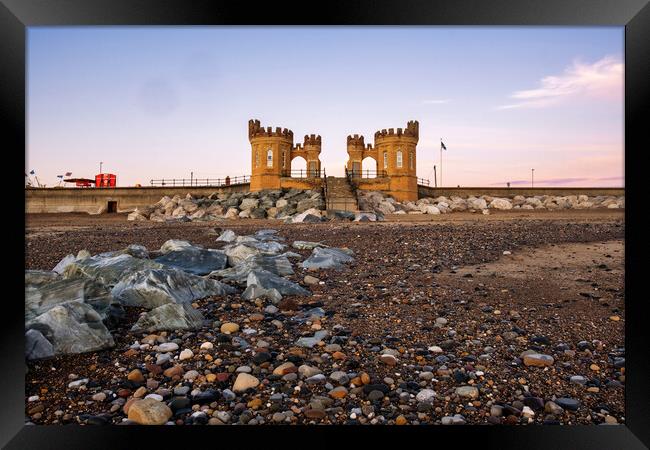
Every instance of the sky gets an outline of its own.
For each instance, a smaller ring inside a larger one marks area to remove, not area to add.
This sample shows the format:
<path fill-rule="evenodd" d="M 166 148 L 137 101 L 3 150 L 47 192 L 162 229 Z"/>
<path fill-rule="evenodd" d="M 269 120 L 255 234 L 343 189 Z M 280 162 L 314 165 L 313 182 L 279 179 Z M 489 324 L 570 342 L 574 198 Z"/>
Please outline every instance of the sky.
<path fill-rule="evenodd" d="M 361 133 L 372 144 L 377 129 L 405 127 L 408 120 L 420 121 L 417 161 L 417 176 L 434 181 L 434 164 L 440 186 L 440 139 L 448 149 L 442 154 L 442 186 L 529 186 L 533 168 L 535 186 L 624 187 L 624 27 L 183 27 L 29 27 L 27 35 L 27 135 L 26 174 L 33 169 L 40 182 L 50 187 L 58 183 L 57 175 L 94 178 L 102 162 L 102 171 L 116 174 L 119 186 L 149 185 L 152 178 L 212 178 L 250 174 L 250 146 L 247 133 L 249 119 L 259 119 L 263 125 L 293 129 L 296 144 L 308 133 L 322 135 L 321 163 L 329 175 L 342 176 L 347 158 L 346 136 Z M 375 169 L 372 161 L 364 161 L 363 169 Z"/>

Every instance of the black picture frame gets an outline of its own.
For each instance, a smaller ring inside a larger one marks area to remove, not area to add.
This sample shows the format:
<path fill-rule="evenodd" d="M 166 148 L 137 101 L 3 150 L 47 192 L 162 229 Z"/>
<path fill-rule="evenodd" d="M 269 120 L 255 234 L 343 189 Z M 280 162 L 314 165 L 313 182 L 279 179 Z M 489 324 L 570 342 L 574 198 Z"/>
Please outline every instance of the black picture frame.
<path fill-rule="evenodd" d="M 647 298 L 643 291 L 642 272 L 644 228 L 641 219 L 640 195 L 643 165 L 639 163 L 645 148 L 649 96 L 650 64 L 650 7 L 647 0 L 501 0 L 387 1 L 383 0 L 285 4 L 197 0 L 2 0 L 0 7 L 0 84 L 3 137 L 14 145 L 6 148 L 18 160 L 20 148 L 25 148 L 26 77 L 26 27 L 69 25 L 554 25 L 566 26 L 613 25 L 625 26 L 625 126 L 626 230 L 625 234 L 626 344 L 626 424 L 621 426 L 529 426 L 523 427 L 489 426 L 435 427 L 315 427 L 286 430 L 279 427 L 249 427 L 244 430 L 238 427 L 164 427 L 24 426 L 24 355 L 23 304 L 17 301 L 23 291 L 22 282 L 24 268 L 18 268 L 17 263 L 5 272 L 5 281 L 15 287 L 17 294 L 4 299 L 0 347 L 3 386 L 0 390 L 0 443 L 9 448 L 133 448 L 140 439 L 149 447 L 170 448 L 174 440 L 195 447 L 197 439 L 205 439 L 204 444 L 225 445 L 224 440 L 231 439 L 246 445 L 304 445 L 294 439 L 308 439 L 311 445 L 338 445 L 354 435 L 404 445 L 438 445 L 441 439 L 449 440 L 449 444 L 476 447 L 543 449 L 556 448 L 586 449 L 596 448 L 637 449 L 650 447 L 650 417 L 648 331 L 641 309 Z M 10 220 L 7 228 L 24 237 L 24 220 Z M 15 217 L 21 217 L 19 208 L 24 212 L 24 201 L 16 191 Z M 17 172 L 13 171 L 7 185 L 18 187 Z M 268 434 L 285 431 L 277 440 Z M 411 439 L 416 437 L 425 439 L 420 444 Z"/>

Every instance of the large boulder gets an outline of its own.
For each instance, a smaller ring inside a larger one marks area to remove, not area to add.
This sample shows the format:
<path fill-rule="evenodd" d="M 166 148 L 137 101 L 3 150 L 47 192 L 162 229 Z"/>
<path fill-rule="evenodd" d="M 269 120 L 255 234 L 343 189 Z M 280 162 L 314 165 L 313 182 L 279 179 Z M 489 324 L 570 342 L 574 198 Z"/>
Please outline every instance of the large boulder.
<path fill-rule="evenodd" d="M 466 200 L 467 208 L 469 209 L 478 210 L 482 210 L 487 208 L 487 201 L 482 198 L 470 197 Z"/>
<path fill-rule="evenodd" d="M 112 320 L 120 316 L 121 310 L 106 287 L 102 284 L 92 279 L 80 278 L 63 278 L 37 283 L 30 283 L 26 278 L 25 291 L 25 320 L 28 321 L 45 312 L 55 306 L 73 302 L 87 304 L 98 312 L 102 320 Z"/>
<path fill-rule="evenodd" d="M 502 210 L 507 210 L 512 209 L 513 205 L 510 201 L 504 198 L 495 198 L 489 203 L 489 208 L 497 209 Z"/>
<path fill-rule="evenodd" d="M 52 345 L 55 354 L 85 353 L 86 352 L 95 351 L 114 346 L 114 340 L 107 328 L 102 322 L 101 316 L 89 305 L 79 302 L 70 302 L 55 306 L 26 323 L 26 330 L 34 329 L 41 333 Z"/>
<path fill-rule="evenodd" d="M 141 315 L 138 320 L 131 329 L 131 331 L 138 332 L 146 332 L 151 333 L 156 331 L 169 330 L 187 330 L 200 328 L 203 324 L 204 319 L 201 313 L 187 304 L 178 304 L 168 303 L 157 307 Z"/>
<path fill-rule="evenodd" d="M 337 248 L 325 248 L 316 247 L 313 250 L 309 258 L 302 263 L 302 267 L 306 269 L 339 269 L 343 267 L 343 264 L 354 261 L 352 250 Z"/>
<path fill-rule="evenodd" d="M 309 291 L 299 285 L 266 270 L 261 269 L 257 269 L 250 272 L 247 278 L 247 288 L 253 285 L 267 290 L 272 289 L 276 289 L 281 295 L 290 295 L 307 296 L 312 294 Z"/>
<path fill-rule="evenodd" d="M 25 334 L 25 357 L 29 360 L 39 359 L 52 357 L 55 353 L 52 345 L 43 335 L 40 331 L 33 329 L 29 329 Z"/>
<path fill-rule="evenodd" d="M 245 198 L 241 203 L 238 208 L 243 211 L 250 210 L 254 208 L 257 208 L 259 204 L 259 199 L 255 198 Z"/>
<path fill-rule="evenodd" d="M 210 296 L 220 296 L 236 292 L 235 288 L 228 286 L 217 281 L 189 274 L 180 269 L 148 269 L 136 272 L 127 276 L 114 286 L 111 294 L 124 305 L 143 307 L 150 309 L 167 303 L 187 303 Z"/>
<path fill-rule="evenodd" d="M 155 259 L 155 261 L 167 267 L 171 267 L 179 269 L 195 275 L 205 275 L 213 271 L 224 269 L 227 263 L 227 256 L 223 251 L 210 249 L 205 249 L 194 247 L 186 247 L 178 250 L 171 251 Z"/>
<path fill-rule="evenodd" d="M 211 275 L 220 277 L 225 281 L 232 281 L 241 284 L 245 284 L 248 276 L 252 271 L 262 269 L 280 276 L 294 275 L 291 263 L 286 254 L 278 255 L 268 255 L 256 254 L 248 257 L 242 262 L 233 267 L 211 273 Z"/>
<path fill-rule="evenodd" d="M 112 287 L 124 276 L 140 270 L 158 268 L 162 268 L 162 265 L 151 260 L 136 258 L 127 254 L 116 255 L 118 256 L 107 257 L 95 256 L 75 261 L 68 265 L 64 271 L 64 277 L 69 278 L 82 277 L 94 279 L 108 287 Z"/>

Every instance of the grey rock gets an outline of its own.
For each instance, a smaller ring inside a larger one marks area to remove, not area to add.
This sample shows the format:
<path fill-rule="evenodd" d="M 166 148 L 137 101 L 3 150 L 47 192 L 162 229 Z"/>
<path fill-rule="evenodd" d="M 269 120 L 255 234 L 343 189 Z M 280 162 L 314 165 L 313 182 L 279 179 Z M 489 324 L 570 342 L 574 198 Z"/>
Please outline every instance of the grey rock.
<path fill-rule="evenodd" d="M 225 269 L 227 262 L 227 258 L 224 252 L 217 250 L 192 247 L 187 247 L 182 249 L 171 251 L 155 259 L 155 261 L 167 267 L 171 267 L 179 269 L 195 275 L 205 275 L 213 271 Z"/>
<path fill-rule="evenodd" d="M 33 329 L 39 332 L 52 344 L 55 354 L 81 353 L 98 350 L 114 346 L 114 340 L 106 327 L 102 322 L 101 316 L 89 305 L 79 302 L 68 302 L 51 308 L 44 313 L 27 322 L 26 329 Z"/>
<path fill-rule="evenodd" d="M 147 269 L 127 276 L 112 289 L 112 295 L 122 303 L 126 305 L 152 308 L 169 303 L 189 303 L 195 300 L 215 295 L 219 296 L 236 292 L 235 288 L 216 281 L 192 275 L 177 269 Z"/>
<path fill-rule="evenodd" d="M 309 258 L 302 263 L 302 267 L 306 269 L 331 269 L 329 268 L 337 269 L 342 268 L 342 264 L 354 261 L 354 258 L 350 255 L 354 254 L 351 250 L 335 248 L 325 248 L 315 247 L 313 250 Z"/>
<path fill-rule="evenodd" d="M 54 348 L 50 342 L 37 330 L 33 329 L 29 329 L 25 334 L 25 355 L 27 359 L 31 360 L 44 358 L 48 358 L 54 356 Z"/>
<path fill-rule="evenodd" d="M 162 268 L 162 265 L 150 260 L 136 258 L 127 254 L 110 257 L 102 257 L 96 256 L 74 261 L 67 266 L 64 271 L 64 278 L 70 278 L 81 277 L 94 279 L 108 287 L 112 287 L 123 277 L 132 273 L 146 269 L 153 269 Z"/>
<path fill-rule="evenodd" d="M 276 289 L 281 295 L 291 295 L 306 296 L 311 295 L 311 293 L 297 284 L 278 276 L 271 272 L 261 269 L 250 271 L 247 280 L 247 286 L 255 285 L 263 289 Z"/>
<path fill-rule="evenodd" d="M 201 313 L 190 306 L 186 304 L 166 304 L 155 308 L 141 316 L 131 329 L 131 331 L 138 332 L 142 331 L 151 332 L 163 330 L 187 330 L 200 328 L 203 324 L 204 319 Z"/>

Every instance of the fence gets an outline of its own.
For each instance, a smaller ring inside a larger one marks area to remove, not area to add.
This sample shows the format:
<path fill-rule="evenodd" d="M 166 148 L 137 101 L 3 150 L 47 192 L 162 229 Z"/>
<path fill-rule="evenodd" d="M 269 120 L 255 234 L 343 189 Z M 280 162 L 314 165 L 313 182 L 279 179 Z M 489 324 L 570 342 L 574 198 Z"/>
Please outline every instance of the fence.
<path fill-rule="evenodd" d="M 380 171 L 374 170 L 350 170 L 346 168 L 346 176 L 349 178 L 382 178 L 387 177 L 387 172 L 383 170 L 378 170 Z"/>
<path fill-rule="evenodd" d="M 301 169 L 297 170 L 286 170 L 282 172 L 282 177 L 303 178 L 321 178 L 322 170 L 312 169 Z"/>
<path fill-rule="evenodd" d="M 160 186 L 183 187 L 187 186 L 198 187 L 202 187 L 238 185 L 246 184 L 250 183 L 250 176 L 247 175 L 233 177 L 219 178 L 210 179 L 211 178 L 169 179 L 154 179 L 150 180 L 151 186 Z"/>

